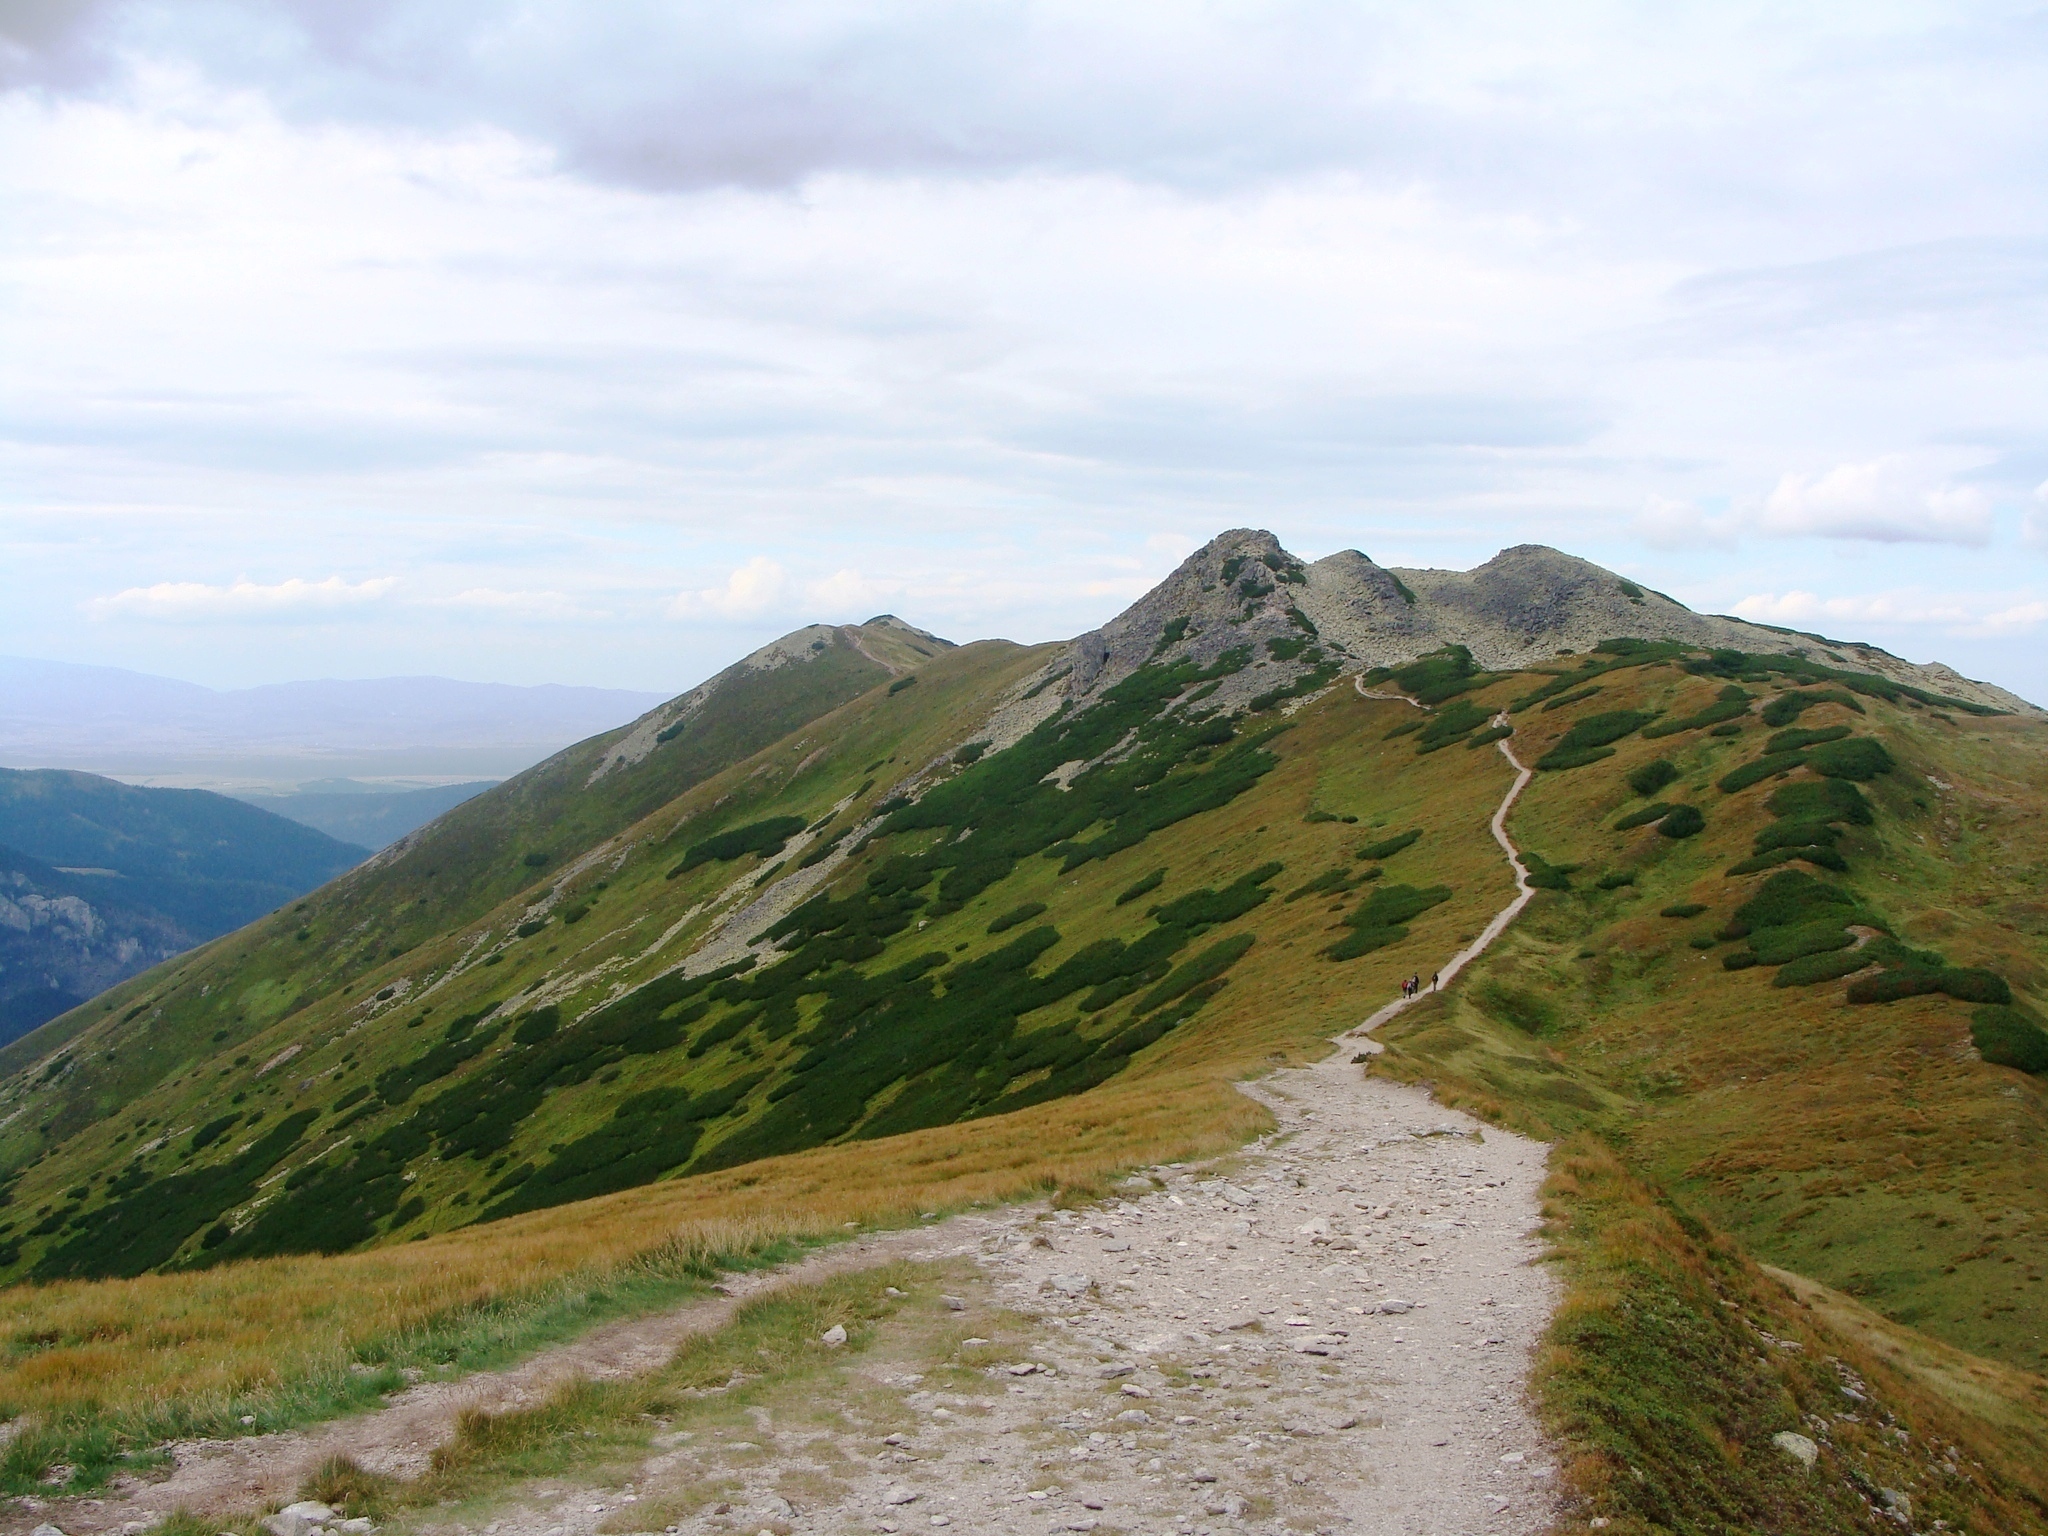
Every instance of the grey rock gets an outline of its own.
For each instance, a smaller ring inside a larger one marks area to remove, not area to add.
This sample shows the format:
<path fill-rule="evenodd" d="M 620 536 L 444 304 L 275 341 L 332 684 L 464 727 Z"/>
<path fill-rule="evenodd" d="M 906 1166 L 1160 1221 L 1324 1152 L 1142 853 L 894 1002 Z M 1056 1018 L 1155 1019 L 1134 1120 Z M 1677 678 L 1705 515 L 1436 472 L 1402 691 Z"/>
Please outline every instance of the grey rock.
<path fill-rule="evenodd" d="M 1097 1373 L 1104 1379 L 1115 1379 L 1134 1374 L 1136 1369 L 1134 1365 L 1123 1363 L 1113 1363 L 1102 1366 Z"/>
<path fill-rule="evenodd" d="M 1804 1466 L 1810 1468 L 1816 1464 L 1818 1447 L 1815 1441 L 1804 1435 L 1790 1431 L 1782 1431 L 1773 1435 L 1772 1442 L 1781 1451 L 1799 1461 Z"/>
<path fill-rule="evenodd" d="M 843 1325 L 835 1324 L 820 1336 L 820 1341 L 827 1346 L 836 1348 L 845 1344 L 848 1338 L 847 1331 Z"/>
<path fill-rule="evenodd" d="M 63 1530 L 52 1524 L 44 1523 L 35 1526 L 30 1536 L 64 1536 Z"/>
<path fill-rule="evenodd" d="M 1911 1497 L 1901 1490 L 1880 1487 L 1879 1492 L 1880 1499 L 1886 1510 L 1907 1526 L 1911 1525 L 1913 1507 Z"/>
<path fill-rule="evenodd" d="M 371 1536 L 378 1529 L 373 1521 L 365 1517 L 356 1517 L 336 1522 L 331 1529 L 344 1533 L 348 1536 Z"/>
<path fill-rule="evenodd" d="M 1391 1315 L 1405 1314 L 1413 1310 L 1415 1304 L 1408 1300 L 1396 1298 L 1388 1298 L 1379 1302 L 1374 1310 L 1379 1313 Z"/>
<path fill-rule="evenodd" d="M 918 1492 L 899 1484 L 888 1488 L 882 1495 L 883 1503 L 890 1506 L 904 1506 L 914 1502 L 920 1497 Z"/>
<path fill-rule="evenodd" d="M 1092 1278 L 1084 1274 L 1069 1274 L 1051 1276 L 1044 1282 L 1044 1286 L 1071 1298 L 1082 1296 L 1093 1288 L 1095 1283 Z"/>
<path fill-rule="evenodd" d="M 940 1298 L 942 1303 L 948 1310 L 957 1312 L 966 1310 L 967 1304 L 963 1298 L 943 1294 Z"/>

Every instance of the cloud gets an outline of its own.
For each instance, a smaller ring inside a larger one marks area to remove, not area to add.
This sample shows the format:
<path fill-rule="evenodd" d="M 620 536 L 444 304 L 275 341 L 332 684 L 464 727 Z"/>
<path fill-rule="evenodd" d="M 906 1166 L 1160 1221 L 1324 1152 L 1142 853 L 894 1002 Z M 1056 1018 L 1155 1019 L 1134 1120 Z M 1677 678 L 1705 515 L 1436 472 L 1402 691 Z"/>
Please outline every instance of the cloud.
<path fill-rule="evenodd" d="M 1974 488 L 1933 485 L 1902 455 L 1888 455 L 1866 463 L 1844 463 L 1818 476 L 1786 474 L 1767 498 L 1754 525 L 1763 533 L 1787 537 L 1810 536 L 1892 543 L 1941 543 L 1982 547 L 1991 541 L 1992 517 L 1988 500 Z"/>
<path fill-rule="evenodd" d="M 1693 502 L 1653 494 L 1647 498 L 1643 511 L 1635 518 L 1633 526 L 1638 536 L 1653 547 L 1663 549 L 1731 547 L 1739 540 L 1740 519 L 1732 515 L 1710 513 Z"/>
<path fill-rule="evenodd" d="M 2032 492 L 2034 505 L 2023 517 L 2021 532 L 2022 542 L 2032 548 L 2048 550 L 2048 481 L 2044 481 Z"/>
<path fill-rule="evenodd" d="M 301 620 L 359 613 L 380 604 L 398 585 L 397 578 L 386 577 L 351 583 L 333 575 L 319 583 L 296 578 L 268 585 L 242 580 L 223 585 L 188 582 L 168 582 L 128 589 L 86 601 L 85 612 L 95 620 L 129 619 L 190 623 L 247 620 Z"/>
<path fill-rule="evenodd" d="M 438 606 L 486 617 L 528 621 L 566 620 L 599 620 L 611 617 L 606 611 L 584 607 L 563 592 L 548 590 L 510 590 L 476 586 L 439 601 Z"/>
<path fill-rule="evenodd" d="M 1797 589 L 1778 594 L 1757 594 L 1744 598 L 1732 607 L 1735 615 L 1752 621 L 1790 627 L 1805 627 L 1817 624 L 1870 624 L 1938 627 L 1957 635 L 1998 636 L 2028 631 L 2048 621 L 2048 602 L 2023 598 L 2004 601 L 1979 594 L 1929 594 L 1910 591 L 1834 597 Z"/>
<path fill-rule="evenodd" d="M 906 590 L 901 582 L 889 582 L 870 577 L 853 568 L 844 568 L 825 578 L 806 583 L 803 596 L 812 609 L 822 614 L 851 614 L 857 612 L 871 617 L 875 610 L 900 598 Z"/>
<path fill-rule="evenodd" d="M 680 619 L 718 618 L 739 619 L 761 616 L 780 606 L 791 588 L 787 572 L 779 562 L 767 556 L 755 556 L 730 574 L 723 586 L 678 593 L 667 606 L 668 617 Z"/>

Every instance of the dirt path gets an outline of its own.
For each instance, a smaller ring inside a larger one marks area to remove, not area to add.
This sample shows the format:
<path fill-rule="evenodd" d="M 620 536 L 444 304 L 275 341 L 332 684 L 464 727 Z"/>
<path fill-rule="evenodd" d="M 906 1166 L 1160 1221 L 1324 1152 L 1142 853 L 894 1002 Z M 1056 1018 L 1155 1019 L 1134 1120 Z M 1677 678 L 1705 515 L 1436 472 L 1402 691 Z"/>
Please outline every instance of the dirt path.
<path fill-rule="evenodd" d="M 1435 991 L 1440 989 L 1495 942 L 1532 899 L 1536 889 L 1530 885 L 1528 870 L 1505 828 L 1508 815 L 1533 776 L 1533 770 L 1523 764 L 1510 748 L 1510 738 L 1502 738 L 1495 744 L 1516 772 L 1516 778 L 1491 819 L 1491 834 L 1504 853 L 1515 875 L 1516 896 L 1498 912 L 1472 943 L 1452 957 L 1436 974 Z M 1427 991 L 1414 997 L 1399 997 L 1382 1006 L 1346 1038 L 1366 1037 L 1403 1010 L 1427 995 Z M 1491 720 L 1493 726 L 1508 724 L 1505 710 Z M 1381 1048 L 1377 1041 L 1365 1039 L 1366 1049 L 1376 1054 Z"/>
<path fill-rule="evenodd" d="M 465 1409 L 500 1410 L 540 1400 L 571 1378 L 606 1379 L 640 1374 L 664 1366 L 684 1339 L 722 1327 L 743 1302 L 765 1291 L 883 1263 L 931 1246 L 929 1229 L 876 1234 L 827 1249 L 779 1270 L 722 1276 L 719 1293 L 662 1313 L 601 1325 L 569 1343 L 541 1351 L 516 1367 L 418 1384 L 386 1398 L 384 1407 L 303 1430 L 233 1439 L 172 1442 L 163 1448 L 175 1462 L 170 1475 L 153 1481 L 123 1480 L 99 1498 L 16 1499 L 0 1517 L 0 1529 L 11 1536 L 47 1521 L 73 1536 L 147 1524 L 180 1507 L 218 1515 L 293 1498 L 301 1483 L 330 1456 L 345 1454 L 372 1471 L 410 1478 L 426 1470 L 433 1448 L 447 1439 Z"/>
<path fill-rule="evenodd" d="M 1031 1321 L 1021 1360 L 992 1369 L 986 1394 L 912 1392 L 921 1376 L 878 1376 L 925 1424 L 919 1436 L 873 1446 L 852 1430 L 777 1447 L 767 1422 L 753 1441 L 660 1450 L 625 1487 L 522 1489 L 486 1527 L 487 1536 L 589 1536 L 633 1527 L 628 1508 L 668 1484 L 718 1478 L 741 1491 L 665 1528 L 674 1536 L 946 1527 L 1024 1531 L 1149 1530 L 1167 1536 L 1246 1531 L 1536 1533 L 1551 1524 L 1554 1470 L 1526 1403 L 1529 1362 L 1557 1301 L 1534 1234 L 1546 1148 L 1436 1106 L 1420 1091 L 1358 1074 L 1349 1052 L 1414 999 L 1395 999 L 1349 1033 L 1337 1055 L 1243 1088 L 1275 1113 L 1277 1130 L 1215 1169 L 1170 1164 L 1090 1216 L 1027 1206 L 854 1241 L 777 1272 L 729 1277 L 721 1295 L 654 1316 L 611 1324 L 512 1369 L 410 1387 L 378 1411 L 295 1433 L 173 1445 L 171 1476 L 94 1499 L 19 1500 L 0 1523 L 6 1534 L 48 1521 L 68 1533 L 137 1532 L 176 1507 L 219 1514 L 282 1502 L 330 1454 L 399 1476 L 418 1474 L 463 1410 L 529 1404 L 568 1378 L 632 1375 L 660 1367 L 684 1338 L 722 1326 L 750 1295 L 898 1259 L 974 1259 L 984 1278 L 976 1302 Z M 1438 974 L 1447 982 L 1502 934 L 1534 894 L 1505 820 L 1533 775 L 1500 740 L 1517 777 L 1492 818 L 1492 832 L 1516 873 L 1516 897 Z M 806 1471 L 836 1493 L 799 1508 L 775 1490 Z"/>

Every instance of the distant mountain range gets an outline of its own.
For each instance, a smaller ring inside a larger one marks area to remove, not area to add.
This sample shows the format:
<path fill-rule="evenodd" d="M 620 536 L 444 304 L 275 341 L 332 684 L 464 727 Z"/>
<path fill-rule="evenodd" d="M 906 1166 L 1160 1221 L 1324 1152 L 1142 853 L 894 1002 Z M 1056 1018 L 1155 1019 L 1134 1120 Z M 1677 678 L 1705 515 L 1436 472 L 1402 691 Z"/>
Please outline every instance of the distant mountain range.
<path fill-rule="evenodd" d="M 0 656 L 0 763 L 15 767 L 67 767 L 124 777 L 170 779 L 186 784 L 287 789 L 309 779 L 406 775 L 475 780 L 507 776 L 588 735 L 620 726 L 664 700 L 662 693 L 552 685 L 523 687 L 428 677 L 303 681 L 225 691 L 122 669 Z"/>
<path fill-rule="evenodd" d="M 0 1042 L 14 1038 L 124 979 L 196 945 L 241 927 L 357 865 L 370 851 L 239 801 L 206 791 L 138 788 L 82 772 L 0 770 Z"/>
<path fill-rule="evenodd" d="M 381 849 L 494 785 L 493 779 L 403 790 L 387 790 L 379 786 L 346 779 L 317 781 L 289 794 L 238 793 L 234 798 L 314 828 L 340 840 L 372 850 Z"/>

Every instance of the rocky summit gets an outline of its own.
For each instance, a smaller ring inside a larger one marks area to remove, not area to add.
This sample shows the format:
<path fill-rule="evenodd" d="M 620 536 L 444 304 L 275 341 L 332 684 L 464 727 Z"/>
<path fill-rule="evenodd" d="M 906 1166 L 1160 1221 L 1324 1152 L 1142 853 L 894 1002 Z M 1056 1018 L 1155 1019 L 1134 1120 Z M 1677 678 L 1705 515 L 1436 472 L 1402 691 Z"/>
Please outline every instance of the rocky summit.
<path fill-rule="evenodd" d="M 1303 637 L 1314 637 L 1339 667 L 1393 667 L 1447 646 L 1464 646 L 1477 666 L 1488 671 L 1515 670 L 1590 651 L 1604 639 L 1629 638 L 1802 657 L 2004 709 L 2034 713 L 2034 706 L 2000 687 L 1964 678 L 1946 665 L 1910 663 L 1872 646 L 1694 612 L 1670 597 L 1542 544 L 1514 546 L 1468 572 L 1385 568 L 1353 549 L 1307 563 L 1286 551 L 1270 531 L 1243 529 L 1223 533 L 1184 560 L 1174 573 L 1110 624 L 1078 637 L 1048 672 L 1066 669 L 1076 698 L 1113 684 L 1147 661 L 1189 659 L 1207 665 L 1234 646 L 1252 646 L 1260 659 L 1219 693 L 1226 702 L 1240 704 L 1271 688 L 1292 684 L 1316 666 L 1298 659 Z"/>

